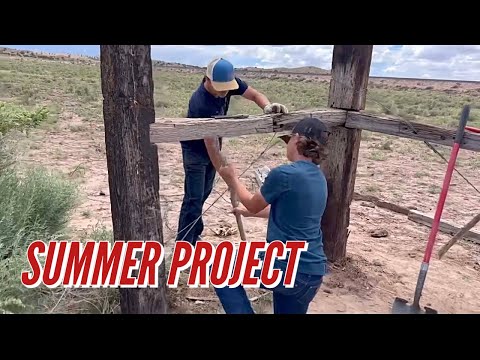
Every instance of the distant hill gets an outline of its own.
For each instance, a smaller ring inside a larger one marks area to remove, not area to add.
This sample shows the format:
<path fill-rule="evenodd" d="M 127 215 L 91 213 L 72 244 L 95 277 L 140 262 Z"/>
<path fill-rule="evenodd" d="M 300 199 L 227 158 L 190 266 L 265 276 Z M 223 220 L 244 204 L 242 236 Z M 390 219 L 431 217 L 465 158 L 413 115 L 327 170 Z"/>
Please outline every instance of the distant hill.
<path fill-rule="evenodd" d="M 294 74 L 300 74 L 323 75 L 329 75 L 331 71 L 320 68 L 312 66 L 307 66 L 303 67 L 299 67 L 289 68 L 285 67 L 275 68 L 264 68 L 252 67 L 240 68 L 239 70 L 254 72 L 274 72 Z"/>
<path fill-rule="evenodd" d="M 56 60 L 76 62 L 86 62 L 99 61 L 99 57 L 86 56 L 80 55 L 60 54 L 23 50 L 1 47 L 0 50 L 0 55 L 38 58 L 41 59 Z M 288 68 L 284 67 L 278 68 L 265 68 L 253 67 L 239 68 L 238 71 L 243 72 L 281 73 L 294 74 L 317 75 L 329 75 L 330 71 L 312 66 L 307 66 L 303 67 Z M 160 60 L 152 60 L 153 65 L 157 67 L 164 67 L 188 70 L 193 71 L 205 71 L 206 67 L 197 66 L 178 63 L 167 62 Z"/>
<path fill-rule="evenodd" d="M 283 77 L 293 79 L 314 79 L 317 81 L 329 81 L 330 71 L 314 66 L 286 68 L 288 67 L 271 68 L 249 67 L 237 69 L 238 75 L 253 78 L 274 78 Z M 474 84 L 475 90 L 480 81 L 455 80 L 410 78 L 382 77 L 370 75 L 370 81 L 374 80 L 383 86 L 418 88 L 430 89 L 433 83 L 444 83 L 443 88 L 452 90 L 450 83 L 455 83 L 455 89 L 461 84 Z M 0 47 L 0 56 L 10 56 L 24 58 L 33 58 L 37 59 L 94 65 L 98 65 L 99 61 L 99 56 L 89 56 L 28 51 L 2 47 Z M 206 67 L 175 63 L 152 59 L 153 66 L 158 68 L 171 69 L 175 71 L 194 73 L 201 73 L 205 72 Z"/>

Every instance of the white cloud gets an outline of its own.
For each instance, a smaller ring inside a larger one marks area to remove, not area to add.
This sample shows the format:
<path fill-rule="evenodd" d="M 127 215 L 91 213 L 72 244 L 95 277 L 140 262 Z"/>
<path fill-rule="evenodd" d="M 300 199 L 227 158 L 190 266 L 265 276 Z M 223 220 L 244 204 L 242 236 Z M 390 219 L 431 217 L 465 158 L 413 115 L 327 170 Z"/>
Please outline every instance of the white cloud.
<path fill-rule="evenodd" d="M 451 79 L 480 81 L 480 45 L 374 45 L 370 75 L 375 76 Z M 216 45 L 212 46 L 202 45 L 152 45 L 152 55 L 154 59 L 201 66 L 205 66 L 213 57 L 223 56 L 231 60 L 236 67 L 253 66 L 268 68 L 281 67 L 316 66 L 329 70 L 331 65 L 333 45 Z M 44 51 L 56 53 L 63 53 L 99 55 L 99 45 L 0 45 L 19 49 Z"/>
<path fill-rule="evenodd" d="M 408 45 L 396 50 L 383 53 L 376 62 L 377 67 L 378 75 L 388 74 L 388 76 L 449 79 L 468 80 L 480 80 L 480 46 L 453 46 L 447 45 L 425 46 L 418 46 Z M 380 69 L 384 65 L 384 70 Z"/>
<path fill-rule="evenodd" d="M 402 46 L 388 45 L 375 45 L 372 58 L 371 76 L 380 76 L 432 78 L 468 80 L 480 80 L 480 45 L 406 45 Z M 222 56 L 231 60 L 237 67 L 252 66 L 269 68 L 278 67 L 316 66 L 326 69 L 330 69 L 331 65 L 333 45 L 286 45 L 282 46 L 264 45 L 220 45 L 210 46 L 204 45 L 170 46 L 152 45 L 152 53 L 155 59 L 205 66 L 214 56 Z"/>
<path fill-rule="evenodd" d="M 330 68 L 331 64 L 332 46 L 318 45 L 311 46 L 307 45 L 274 46 L 256 45 L 248 45 L 236 46 L 232 45 L 202 46 L 170 46 L 152 45 L 152 54 L 155 58 L 167 61 L 184 62 L 186 61 L 181 59 L 188 59 L 190 64 L 194 65 L 205 66 L 209 60 L 216 56 L 222 56 L 228 58 L 238 67 L 249 66 L 258 66 L 267 68 L 278 67 L 294 67 L 308 65 L 313 65 L 324 68 Z"/>

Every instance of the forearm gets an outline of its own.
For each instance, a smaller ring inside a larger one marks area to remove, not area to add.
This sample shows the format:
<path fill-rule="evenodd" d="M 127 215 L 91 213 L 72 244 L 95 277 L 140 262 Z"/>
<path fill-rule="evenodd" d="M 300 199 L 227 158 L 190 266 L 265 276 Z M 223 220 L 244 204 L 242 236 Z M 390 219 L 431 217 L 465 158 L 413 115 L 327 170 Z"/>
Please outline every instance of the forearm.
<path fill-rule="evenodd" d="M 242 182 L 237 178 L 228 182 L 229 187 L 231 187 L 233 191 L 235 191 L 239 200 L 250 213 L 255 215 L 266 209 L 269 205 L 263 201 L 259 201 L 257 194 L 251 194 Z"/>
<path fill-rule="evenodd" d="M 219 169 L 223 162 L 223 160 L 222 156 L 220 152 L 218 138 L 214 137 L 208 137 L 204 139 L 205 147 L 206 145 L 207 152 L 213 165 L 218 172 L 218 168 Z"/>
<path fill-rule="evenodd" d="M 268 206 L 262 210 L 256 213 L 251 215 L 253 217 L 265 218 L 269 218 L 270 210 L 270 205 Z"/>
<path fill-rule="evenodd" d="M 263 94 L 259 92 L 257 92 L 256 96 L 255 94 L 254 102 L 263 110 L 270 102 L 268 98 Z"/>
<path fill-rule="evenodd" d="M 239 200 L 245 207 L 249 211 L 253 213 L 255 212 L 251 210 L 252 208 L 252 203 L 251 201 L 253 196 L 248 190 L 242 182 L 238 178 L 234 178 L 229 185 L 237 195 L 237 196 Z"/>

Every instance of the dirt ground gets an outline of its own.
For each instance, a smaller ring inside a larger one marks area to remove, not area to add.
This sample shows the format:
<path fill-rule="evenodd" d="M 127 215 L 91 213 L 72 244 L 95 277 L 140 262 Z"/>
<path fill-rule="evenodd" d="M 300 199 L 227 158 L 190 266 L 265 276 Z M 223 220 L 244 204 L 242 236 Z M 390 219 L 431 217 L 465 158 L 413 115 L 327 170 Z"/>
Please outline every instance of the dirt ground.
<path fill-rule="evenodd" d="M 351 222 L 346 261 L 332 265 L 323 285 L 309 309 L 309 313 L 389 313 L 393 299 L 398 295 L 411 301 L 430 228 L 411 222 L 406 216 L 376 207 L 370 203 L 354 200 L 351 209 Z M 24 160 L 45 165 L 50 168 L 63 171 L 81 182 L 84 197 L 70 224 L 77 234 L 91 231 L 95 226 L 104 225 L 111 228 L 108 180 L 102 124 L 83 121 L 73 114 L 63 113 L 56 130 L 45 132 L 37 129 L 31 136 Z M 365 134 L 360 153 L 355 191 L 364 194 L 370 194 L 394 203 L 433 215 L 446 165 L 420 142 L 369 134 Z M 463 240 L 453 247 L 442 260 L 438 260 L 436 252 L 450 237 L 440 233 L 434 253 L 421 302 L 443 313 L 480 313 L 480 246 Z M 183 174 L 180 146 L 176 144 L 159 145 L 160 189 L 166 251 L 172 250 L 183 192 Z M 463 225 L 480 211 L 479 196 L 455 173 L 442 220 Z M 205 228 L 204 239 L 212 241 L 222 240 L 214 233 L 219 227 L 236 228 L 235 218 L 229 212 L 231 208 L 228 193 L 217 201 L 220 192 L 225 191 L 225 184 L 219 180 L 204 209 L 213 204 L 204 216 Z M 211 289 L 188 289 L 183 287 L 171 290 L 175 312 L 200 313 L 222 313 L 221 308 Z M 265 149 L 272 135 L 228 139 L 225 144 L 226 155 L 235 162 L 241 172 Z M 283 147 L 277 143 L 242 176 L 251 189 L 255 189 L 253 170 L 263 165 L 273 167 L 286 161 Z M 459 168 L 480 189 L 478 167 L 466 166 L 479 159 L 479 153 L 460 151 Z M 267 221 L 263 219 L 244 218 L 248 240 L 261 240 L 265 238 Z M 270 295 L 259 290 L 250 292 L 257 311 L 271 313 Z M 371 230 L 385 229 L 389 236 L 378 238 L 370 236 Z M 238 239 L 240 235 L 234 234 L 224 239 Z M 448 156 L 449 149 L 441 148 L 442 152 Z M 480 231 L 478 224 L 473 230 Z"/>

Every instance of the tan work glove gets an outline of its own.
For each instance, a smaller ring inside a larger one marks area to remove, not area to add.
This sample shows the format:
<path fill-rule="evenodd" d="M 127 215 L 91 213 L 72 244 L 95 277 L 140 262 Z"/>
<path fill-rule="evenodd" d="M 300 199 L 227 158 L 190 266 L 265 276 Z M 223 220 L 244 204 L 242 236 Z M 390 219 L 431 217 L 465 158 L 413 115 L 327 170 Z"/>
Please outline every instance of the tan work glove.
<path fill-rule="evenodd" d="M 288 112 L 288 111 L 287 107 L 281 104 L 277 103 L 272 103 L 267 105 L 266 105 L 264 109 L 263 109 L 265 114 L 278 113 L 282 113 L 287 114 Z"/>

